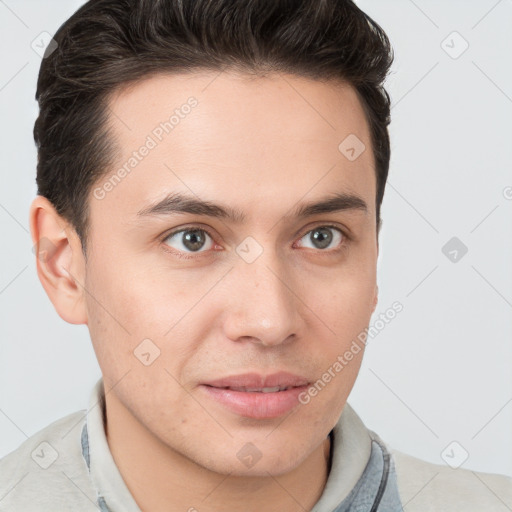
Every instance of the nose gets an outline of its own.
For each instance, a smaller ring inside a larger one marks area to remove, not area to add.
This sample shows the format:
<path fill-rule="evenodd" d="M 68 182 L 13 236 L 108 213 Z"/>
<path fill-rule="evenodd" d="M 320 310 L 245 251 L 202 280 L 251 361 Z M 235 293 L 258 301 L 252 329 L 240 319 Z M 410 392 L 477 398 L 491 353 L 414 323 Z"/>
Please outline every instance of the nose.
<path fill-rule="evenodd" d="M 228 290 L 230 290 L 229 309 L 224 311 L 224 330 L 227 337 L 234 341 L 248 341 L 265 346 L 276 346 L 291 342 L 296 336 L 300 335 L 301 323 L 300 309 L 301 301 L 300 294 L 290 272 L 278 258 L 268 254 L 272 251 L 266 250 L 256 261 L 249 263 L 238 261 L 229 276 Z"/>

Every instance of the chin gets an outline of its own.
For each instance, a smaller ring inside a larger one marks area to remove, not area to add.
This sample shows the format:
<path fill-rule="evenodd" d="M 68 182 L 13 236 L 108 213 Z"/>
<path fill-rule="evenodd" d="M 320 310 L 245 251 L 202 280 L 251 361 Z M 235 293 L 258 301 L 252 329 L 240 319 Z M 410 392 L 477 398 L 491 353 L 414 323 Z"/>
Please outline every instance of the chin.
<path fill-rule="evenodd" d="M 288 473 L 296 468 L 307 458 L 310 453 L 301 445 L 297 446 L 289 445 L 285 447 L 278 442 L 270 443 L 244 441 L 236 442 L 231 446 L 224 446 L 219 452 L 219 446 L 209 452 L 212 456 L 205 460 L 203 451 L 195 462 L 209 470 L 221 474 L 242 477 L 259 477 L 278 476 Z"/>

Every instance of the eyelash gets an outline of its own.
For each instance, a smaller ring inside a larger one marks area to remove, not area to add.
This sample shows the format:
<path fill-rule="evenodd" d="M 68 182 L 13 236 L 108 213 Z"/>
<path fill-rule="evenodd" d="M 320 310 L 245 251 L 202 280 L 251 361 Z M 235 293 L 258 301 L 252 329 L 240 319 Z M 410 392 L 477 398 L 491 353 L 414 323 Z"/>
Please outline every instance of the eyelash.
<path fill-rule="evenodd" d="M 318 252 L 323 252 L 331 255 L 339 253 L 346 250 L 351 239 L 344 230 L 337 226 L 329 224 L 321 224 L 310 229 L 302 234 L 299 238 L 299 240 L 309 233 L 320 228 L 330 228 L 340 232 L 343 238 L 337 249 L 327 250 L 318 250 Z M 191 230 L 195 230 L 206 233 L 214 241 L 214 237 L 208 229 L 192 225 L 183 227 L 165 234 L 160 240 L 162 243 L 169 238 L 178 233 Z M 192 253 L 186 253 L 172 249 L 163 244 L 163 250 L 181 259 L 192 260 L 198 258 Z M 201 254 L 208 251 L 204 251 L 195 254 Z"/>

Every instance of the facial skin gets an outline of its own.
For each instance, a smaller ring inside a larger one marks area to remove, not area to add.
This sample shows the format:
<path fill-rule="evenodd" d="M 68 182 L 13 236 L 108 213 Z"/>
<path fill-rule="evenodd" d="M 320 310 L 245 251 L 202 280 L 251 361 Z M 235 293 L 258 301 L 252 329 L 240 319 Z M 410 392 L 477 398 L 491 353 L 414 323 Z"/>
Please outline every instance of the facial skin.
<path fill-rule="evenodd" d="M 358 374 L 364 349 L 306 405 L 298 403 L 290 412 L 274 418 L 256 419 L 237 414 L 211 398 L 201 385 L 210 380 L 252 372 L 266 376 L 283 370 L 316 382 L 368 325 L 377 301 L 376 268 L 378 249 L 375 215 L 375 170 L 368 127 L 356 92 L 348 85 L 313 81 L 290 75 L 275 74 L 256 79 L 232 72 L 216 73 L 206 72 L 152 77 L 119 92 L 111 99 L 111 126 L 120 147 L 116 165 L 94 189 L 103 185 L 143 144 L 156 127 L 193 96 L 198 104 L 118 183 L 99 200 L 90 194 L 90 230 L 87 262 L 74 229 L 58 216 L 48 200 L 38 196 L 31 205 L 30 220 L 34 243 L 45 236 L 56 247 L 52 259 L 37 261 L 39 277 L 59 315 L 70 323 L 87 324 L 104 380 L 107 417 L 107 438 L 113 457 L 131 493 L 143 511 L 234 510 L 243 502 L 245 510 L 292 511 L 312 508 L 322 493 L 327 476 L 328 434 L 337 422 Z M 244 222 L 185 213 L 140 217 L 136 213 L 175 192 L 231 207 L 245 214 Z M 336 193 L 356 194 L 367 204 L 367 212 L 357 209 L 316 214 L 303 219 L 292 215 L 298 203 L 319 201 Z M 366 145 L 366 151 L 350 162 L 337 147 L 351 133 Z M 172 230 L 187 228 L 207 229 L 197 253 L 187 247 L 183 232 L 165 240 Z M 133 353 L 144 339 L 150 339 L 161 353 L 150 365 L 144 365 Z M 249 264 L 236 249 L 255 246 L 242 244 L 248 236 L 255 240 L 263 252 Z M 236 455 L 248 443 L 252 443 L 262 457 L 249 468 Z M 333 225 L 320 231 L 333 237 L 326 249 L 309 237 L 316 228 Z"/>

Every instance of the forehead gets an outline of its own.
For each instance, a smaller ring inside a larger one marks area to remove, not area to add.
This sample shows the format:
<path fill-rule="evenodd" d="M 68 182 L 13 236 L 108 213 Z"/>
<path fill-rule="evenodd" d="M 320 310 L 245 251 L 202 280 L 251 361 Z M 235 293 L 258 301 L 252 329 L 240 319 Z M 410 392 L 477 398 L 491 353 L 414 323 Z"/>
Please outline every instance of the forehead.
<path fill-rule="evenodd" d="M 298 141 L 321 139 L 326 136 L 329 144 L 350 129 L 362 138 L 366 138 L 368 129 L 361 104 L 354 88 L 348 84 L 338 81 L 318 81 L 292 75 L 274 73 L 263 77 L 257 77 L 235 72 L 196 71 L 183 74 L 158 74 L 120 88 L 114 92 L 109 101 L 110 120 L 119 139 L 124 143 L 137 142 L 133 137 L 145 133 L 151 133 L 155 127 L 154 122 L 169 120 L 175 113 L 174 128 L 178 128 L 182 120 L 187 119 L 186 126 L 174 131 L 173 136 L 178 136 L 179 132 L 194 131 L 195 139 L 186 141 L 191 144 L 194 140 L 202 147 L 210 140 L 237 140 L 241 143 L 279 141 L 285 138 Z M 198 104 L 191 108 L 186 107 L 187 102 Z"/>
<path fill-rule="evenodd" d="M 203 71 L 183 74 L 159 74 L 119 89 L 109 100 L 110 127 L 119 147 L 116 164 L 105 180 L 124 167 L 123 177 L 109 192 L 109 202 L 123 197 L 123 205 L 134 214 L 148 203 L 163 197 L 171 191 L 185 191 L 200 195 L 203 191 L 210 199 L 222 199 L 242 208 L 244 203 L 260 201 L 272 207 L 279 206 L 284 193 L 296 201 L 306 194 L 325 196 L 326 192 L 355 192 L 365 197 L 370 208 L 374 210 L 375 186 L 374 163 L 368 127 L 362 106 L 354 89 L 341 82 L 323 82 L 285 74 L 272 74 L 261 78 L 233 72 L 217 72 Z M 347 148 L 361 154 L 355 160 L 352 153 L 346 153 Z"/>

